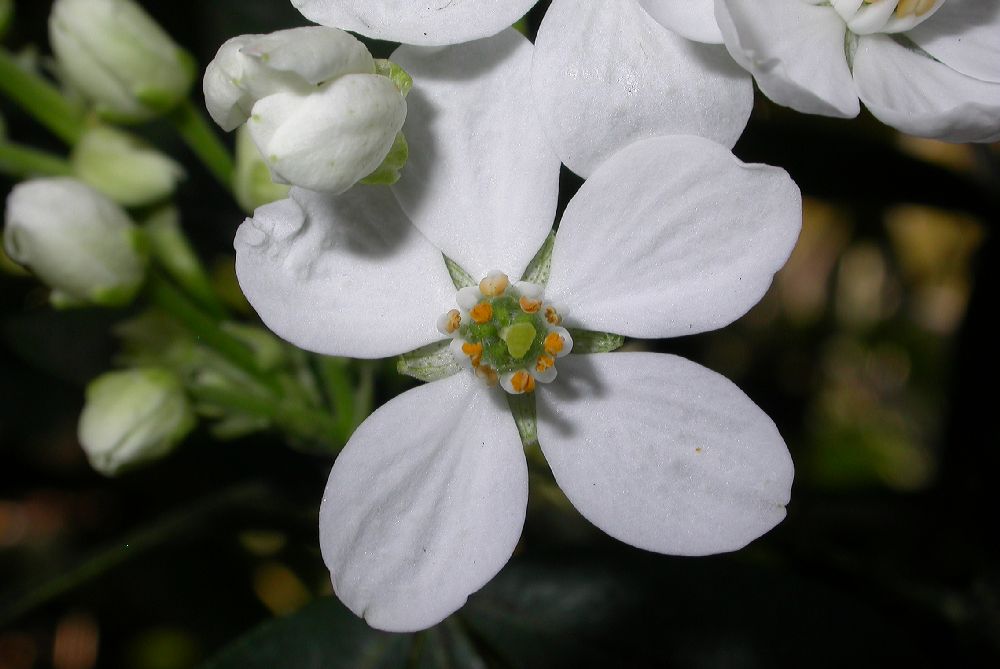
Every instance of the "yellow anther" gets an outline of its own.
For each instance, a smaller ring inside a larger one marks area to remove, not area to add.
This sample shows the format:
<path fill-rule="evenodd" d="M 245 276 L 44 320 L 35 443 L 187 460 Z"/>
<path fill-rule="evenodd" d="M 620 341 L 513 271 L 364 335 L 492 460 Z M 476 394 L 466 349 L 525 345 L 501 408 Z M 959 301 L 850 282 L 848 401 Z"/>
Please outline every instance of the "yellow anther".
<path fill-rule="evenodd" d="M 456 309 L 452 309 L 447 314 L 446 329 L 448 333 L 453 333 L 458 330 L 461 325 L 461 315 L 460 311 Z"/>
<path fill-rule="evenodd" d="M 536 372 L 542 373 L 551 368 L 555 365 L 555 361 L 554 357 L 547 355 L 540 355 L 536 361 L 535 368 Z"/>
<path fill-rule="evenodd" d="M 545 309 L 545 317 L 546 321 L 553 325 L 557 325 L 561 324 L 562 320 L 555 308 L 551 306 L 547 306 Z"/>
<path fill-rule="evenodd" d="M 550 356 L 557 356 L 563 349 L 565 345 L 565 341 L 563 337 L 556 332 L 551 332 L 546 335 L 544 342 L 544 349 Z"/>
<path fill-rule="evenodd" d="M 509 285 L 509 277 L 501 272 L 492 272 L 480 281 L 479 286 L 480 291 L 484 296 L 491 297 L 501 296 L 506 290 Z"/>
<path fill-rule="evenodd" d="M 917 17 L 922 16 L 934 8 L 937 3 L 937 0 L 920 0 L 916 10 Z"/>
<path fill-rule="evenodd" d="M 535 380 L 527 371 L 522 370 L 515 372 L 510 381 L 511 386 L 516 393 L 529 393 L 534 391 L 535 387 Z"/>
<path fill-rule="evenodd" d="M 902 18 L 915 13 L 920 0 L 901 0 L 897 6 L 896 5 L 895 13 L 897 17 Z"/>
<path fill-rule="evenodd" d="M 493 311 L 492 307 L 489 303 L 481 302 L 476 305 L 471 309 L 470 314 L 472 320 L 478 324 L 483 324 L 489 322 L 493 316 Z"/>
<path fill-rule="evenodd" d="M 496 386 L 499 382 L 499 377 L 496 371 L 491 367 L 487 365 L 480 365 L 475 368 L 475 375 L 479 378 L 485 381 L 488 386 Z"/>
<path fill-rule="evenodd" d="M 537 313 L 540 309 L 542 304 L 541 300 L 533 299 L 526 296 L 521 296 L 519 299 L 519 305 L 523 312 L 532 314 Z"/>
<path fill-rule="evenodd" d="M 466 342 L 462 344 L 462 352 L 469 357 L 474 367 L 478 367 L 481 361 L 483 350 L 483 345 L 480 343 L 472 343 Z"/>

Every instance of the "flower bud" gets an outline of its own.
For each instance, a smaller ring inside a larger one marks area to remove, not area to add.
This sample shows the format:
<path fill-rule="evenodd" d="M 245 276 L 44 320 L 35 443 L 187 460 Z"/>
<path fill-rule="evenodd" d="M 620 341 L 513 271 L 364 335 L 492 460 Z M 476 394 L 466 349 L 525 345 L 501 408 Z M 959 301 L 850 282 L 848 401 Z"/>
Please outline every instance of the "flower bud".
<path fill-rule="evenodd" d="M 204 86 L 207 107 L 214 120 L 227 131 L 245 123 L 274 181 L 339 194 L 377 169 L 392 148 L 407 113 L 404 95 L 397 83 L 402 77 L 392 77 L 378 67 L 362 43 L 339 29 L 314 26 L 274 32 L 268 35 L 245 35 L 226 41 L 206 71 Z"/>
<path fill-rule="evenodd" d="M 13 0 L 0 0 L 0 39 L 6 34 L 12 20 L 14 11 Z"/>
<path fill-rule="evenodd" d="M 93 468 L 103 474 L 113 477 L 126 468 L 160 458 L 168 454 L 193 428 L 196 422 L 193 410 L 177 377 L 165 369 L 150 367 L 106 373 L 90 383 L 86 390 L 86 403 L 79 420 L 78 437 Z"/>
<path fill-rule="evenodd" d="M 246 212 L 252 213 L 257 207 L 288 197 L 289 185 L 273 183 L 270 172 L 252 139 L 245 125 L 237 129 L 235 159 L 236 164 L 233 179 L 233 189 L 236 200 Z"/>
<path fill-rule="evenodd" d="M 131 0 L 56 0 L 49 18 L 50 41 L 61 71 L 72 85 L 94 103 L 99 114 L 114 121 L 131 122 L 146 120 L 170 110 L 186 97 L 195 75 L 195 63 L 142 8 Z"/>
<path fill-rule="evenodd" d="M 185 175 L 182 167 L 169 157 L 125 132 L 106 126 L 97 126 L 88 130 L 82 137 L 72 152 L 71 161 L 74 172 L 77 177 L 123 206 L 132 207 L 147 205 L 164 199 L 172 194 L 178 182 Z"/>
<path fill-rule="evenodd" d="M 117 306 L 128 304 L 143 282 L 147 259 L 144 240 L 140 231 L 118 205 L 83 183 L 71 178 L 45 178 L 22 182 L 13 189 L 7 199 L 5 215 L 4 243 L 10 258 L 30 269 L 53 290 L 52 301 L 57 306 L 76 306 L 86 304 Z"/>

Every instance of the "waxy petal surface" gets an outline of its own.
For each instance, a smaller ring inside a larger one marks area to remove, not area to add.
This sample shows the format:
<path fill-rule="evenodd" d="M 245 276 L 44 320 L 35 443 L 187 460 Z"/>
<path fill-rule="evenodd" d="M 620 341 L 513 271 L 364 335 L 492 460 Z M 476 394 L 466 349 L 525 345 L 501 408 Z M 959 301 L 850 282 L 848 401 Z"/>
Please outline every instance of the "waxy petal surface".
<path fill-rule="evenodd" d="M 722 44 L 723 39 L 714 16 L 714 0 L 638 0 L 643 8 L 662 25 L 688 39 L 706 43 Z"/>
<path fill-rule="evenodd" d="M 333 465 L 320 513 L 320 539 L 324 559 L 331 572 L 335 593 L 346 605 L 373 626 L 390 631 L 411 631 L 429 627 L 461 607 L 467 597 L 488 582 L 510 558 L 522 530 L 528 493 L 526 464 L 519 435 L 500 391 L 487 388 L 467 372 L 409 390 L 380 408 L 360 426 Z"/>
<path fill-rule="evenodd" d="M 654 138 L 633 144 L 610 159 L 584 184 L 565 210 L 555 242 L 546 297 L 565 308 L 568 325 L 631 336 L 656 338 L 693 334 L 721 327 L 741 316 L 763 296 L 773 277 L 789 256 L 801 226 L 801 198 L 797 187 L 781 168 L 743 164 L 725 148 L 699 137 Z"/>
<path fill-rule="evenodd" d="M 947 0 L 933 18 L 908 31 L 905 35 L 922 49 L 953 69 L 966 75 L 988 82 L 1000 82 L 1000 3 L 981 0 Z"/>
<path fill-rule="evenodd" d="M 595 525 L 613 537 L 640 548 L 674 555 L 703 555 L 739 549 L 783 520 L 793 477 L 793 468 L 789 453 L 773 422 L 738 388 L 722 376 L 680 357 L 649 353 L 608 353 L 570 357 L 560 362 L 560 377 L 538 397 L 538 439 L 556 480 L 576 508 Z"/>

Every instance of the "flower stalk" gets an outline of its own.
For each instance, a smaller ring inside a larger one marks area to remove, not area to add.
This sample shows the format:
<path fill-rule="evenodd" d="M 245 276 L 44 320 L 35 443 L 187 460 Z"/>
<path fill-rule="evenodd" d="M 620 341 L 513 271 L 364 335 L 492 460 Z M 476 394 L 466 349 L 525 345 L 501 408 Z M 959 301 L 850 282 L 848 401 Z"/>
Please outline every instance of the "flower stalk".
<path fill-rule="evenodd" d="M 170 112 L 167 117 L 183 139 L 216 179 L 220 183 L 230 192 L 233 187 L 234 161 L 229 151 L 206 121 L 205 117 L 190 100 L 185 100 Z"/>
<path fill-rule="evenodd" d="M 20 106 L 67 144 L 74 145 L 82 135 L 86 128 L 86 116 L 83 110 L 69 102 L 55 86 L 40 76 L 23 68 L 12 54 L 4 49 L 0 49 L 0 91 Z"/>
<path fill-rule="evenodd" d="M 28 178 L 38 176 L 70 176 L 73 170 L 69 162 L 59 156 L 30 147 L 11 142 L 0 140 L 0 173 L 17 178 Z"/>

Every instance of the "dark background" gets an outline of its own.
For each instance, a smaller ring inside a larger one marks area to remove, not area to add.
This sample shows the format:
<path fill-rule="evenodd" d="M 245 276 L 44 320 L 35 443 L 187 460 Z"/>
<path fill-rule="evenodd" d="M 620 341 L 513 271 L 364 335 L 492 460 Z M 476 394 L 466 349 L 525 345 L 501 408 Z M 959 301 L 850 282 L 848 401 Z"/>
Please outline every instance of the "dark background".
<path fill-rule="evenodd" d="M 914 666 L 995 667 L 1000 659 L 1000 570 L 994 478 L 999 475 L 995 333 L 985 322 L 996 306 L 996 225 L 1000 199 L 1000 155 L 995 147 L 958 147 L 900 137 L 866 116 L 848 122 L 803 116 L 778 108 L 759 96 L 753 119 L 735 151 L 743 160 L 781 165 L 791 173 L 806 197 L 806 221 L 798 250 L 763 302 L 742 320 L 720 332 L 654 343 L 651 348 L 687 356 L 729 376 L 776 421 L 798 467 L 788 518 L 776 529 L 740 553 L 694 560 L 654 555 L 617 543 L 589 526 L 542 480 L 534 481 L 525 535 L 512 563 L 454 619 L 417 637 L 374 634 L 324 594 L 330 591 L 318 549 L 316 511 L 332 460 L 289 450 L 274 433 L 221 443 L 199 430 L 168 460 L 110 481 L 90 470 L 74 436 L 85 383 L 112 366 L 117 344 L 108 329 L 124 314 L 97 310 L 54 312 L 34 279 L 0 273 L 0 669 L 36 667 L 168 669 L 197 666 L 261 623 L 282 616 L 224 654 L 217 667 L 486 666 L 785 667 L 881 666 L 892 660 Z M 204 67 L 224 40 L 240 33 L 265 32 L 306 23 L 286 0 L 146 0 L 142 3 Z M 232 237 L 243 215 L 164 123 L 151 123 L 136 130 L 185 164 L 189 175 L 177 194 L 185 226 L 206 261 L 224 273 L 231 262 Z M 5 44 L 14 51 L 32 44 L 45 56 L 47 2 L 21 1 Z M 5 100 L 0 102 L 10 138 L 56 152 L 64 147 Z M 405 384 L 387 371 L 378 384 L 380 404 Z M 563 205 L 580 183 L 566 172 Z M 545 2 L 529 15 L 529 34 L 537 28 Z M 0 193 L 14 184 L 0 176 Z"/>

